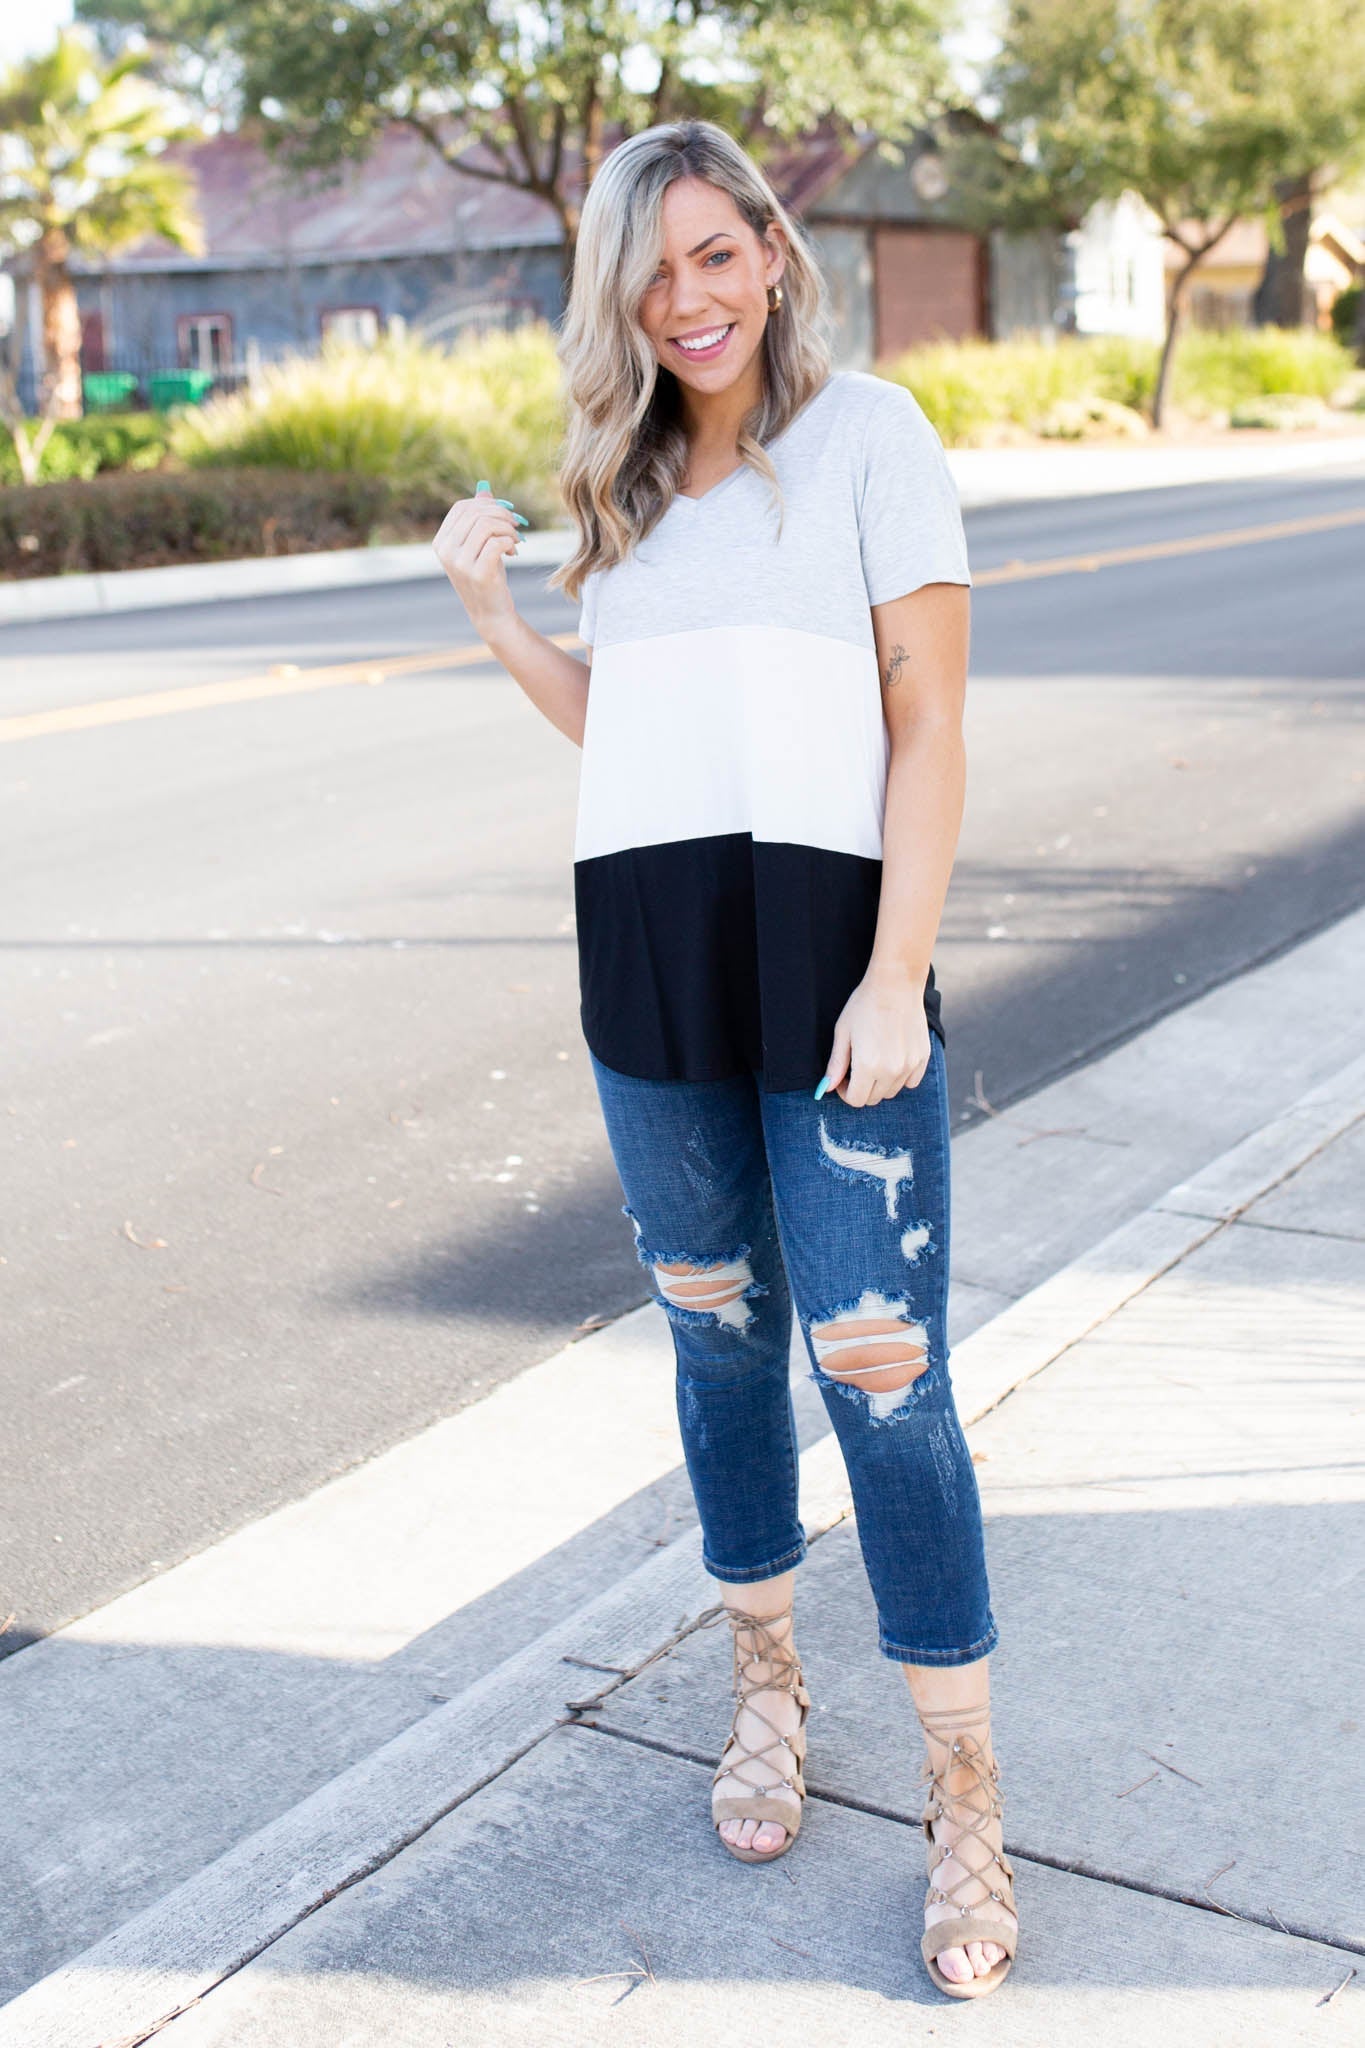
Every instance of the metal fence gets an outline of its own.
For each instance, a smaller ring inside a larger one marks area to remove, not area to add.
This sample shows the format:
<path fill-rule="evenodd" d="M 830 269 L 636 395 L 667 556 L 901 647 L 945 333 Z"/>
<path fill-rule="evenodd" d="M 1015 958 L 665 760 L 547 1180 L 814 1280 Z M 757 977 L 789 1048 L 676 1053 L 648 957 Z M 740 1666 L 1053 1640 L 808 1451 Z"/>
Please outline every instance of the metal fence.
<path fill-rule="evenodd" d="M 174 404 L 199 404 L 215 393 L 235 391 L 249 381 L 252 367 L 244 362 L 224 365 L 212 371 L 187 368 L 170 358 L 117 359 L 100 369 L 83 372 L 82 380 L 86 413 L 140 410 L 165 410 Z M 28 414 L 37 415 L 43 402 L 42 380 L 31 364 L 26 364 L 15 380 L 19 402 Z"/>
<path fill-rule="evenodd" d="M 248 336 L 239 359 L 205 368 L 185 365 L 173 351 L 120 352 L 83 371 L 86 411 L 164 409 L 171 405 L 203 403 L 212 394 L 237 391 L 273 362 L 317 354 L 319 344 L 282 343 L 267 352 Z M 445 313 L 408 322 L 394 314 L 384 322 L 383 333 L 394 337 L 406 332 L 438 348 L 455 349 L 466 340 L 493 333 L 509 333 L 545 317 L 537 301 L 528 296 L 503 296 L 468 303 Z M 15 379 L 19 402 L 30 415 L 38 413 L 42 403 L 42 376 L 27 358 Z M 0 332 L 0 353 L 5 349 L 5 336 Z"/>

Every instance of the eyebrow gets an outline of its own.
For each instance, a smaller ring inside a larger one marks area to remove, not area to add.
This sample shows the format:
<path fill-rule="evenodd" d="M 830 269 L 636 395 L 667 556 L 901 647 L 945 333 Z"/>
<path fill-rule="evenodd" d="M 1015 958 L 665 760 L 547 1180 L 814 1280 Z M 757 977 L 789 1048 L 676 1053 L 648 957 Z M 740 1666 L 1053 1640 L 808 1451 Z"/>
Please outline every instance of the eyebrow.
<path fill-rule="evenodd" d="M 722 237 L 731 238 L 727 231 L 719 230 L 714 232 L 687 252 L 688 257 L 694 256 L 707 247 L 709 243 Z"/>

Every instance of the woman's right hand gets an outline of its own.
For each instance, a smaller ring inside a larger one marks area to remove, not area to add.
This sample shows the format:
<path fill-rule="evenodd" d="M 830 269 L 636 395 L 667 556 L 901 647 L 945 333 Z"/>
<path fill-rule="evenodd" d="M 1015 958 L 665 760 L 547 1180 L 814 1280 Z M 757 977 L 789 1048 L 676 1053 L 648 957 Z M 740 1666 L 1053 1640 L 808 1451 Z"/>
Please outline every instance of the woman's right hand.
<path fill-rule="evenodd" d="M 505 570 L 506 559 L 516 550 L 519 517 L 509 505 L 493 497 L 489 483 L 479 482 L 474 496 L 453 503 L 432 543 L 436 555 L 479 633 L 516 614 Z"/>

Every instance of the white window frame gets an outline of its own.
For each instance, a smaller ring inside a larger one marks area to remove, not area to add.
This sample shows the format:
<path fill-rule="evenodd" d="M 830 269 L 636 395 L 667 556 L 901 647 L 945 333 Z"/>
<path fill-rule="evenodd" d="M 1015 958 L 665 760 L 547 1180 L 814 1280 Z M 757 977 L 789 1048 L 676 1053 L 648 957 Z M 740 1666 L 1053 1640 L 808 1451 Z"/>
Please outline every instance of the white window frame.
<path fill-rule="evenodd" d="M 325 340 L 334 339 L 347 346 L 371 347 L 376 344 L 382 331 L 382 322 L 378 305 L 368 304 L 327 307 L 320 310 L 319 317 L 321 337 Z"/>
<path fill-rule="evenodd" d="M 232 362 L 232 316 L 222 311 L 179 315 L 177 319 L 177 353 L 183 368 L 216 372 L 228 370 Z M 214 352 L 215 339 L 217 343 L 217 359 Z"/>

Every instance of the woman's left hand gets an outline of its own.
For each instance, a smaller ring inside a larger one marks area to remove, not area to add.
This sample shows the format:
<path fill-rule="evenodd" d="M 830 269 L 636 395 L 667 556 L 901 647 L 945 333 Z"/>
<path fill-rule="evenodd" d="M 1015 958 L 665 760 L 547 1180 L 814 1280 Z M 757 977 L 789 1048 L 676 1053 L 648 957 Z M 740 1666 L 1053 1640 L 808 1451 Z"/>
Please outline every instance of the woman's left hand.
<path fill-rule="evenodd" d="M 920 1083 L 929 1064 L 931 1048 L 922 990 L 908 986 L 902 977 L 893 983 L 868 974 L 852 993 L 836 1023 L 823 1093 L 832 1090 L 853 1107 L 871 1106 Z"/>

